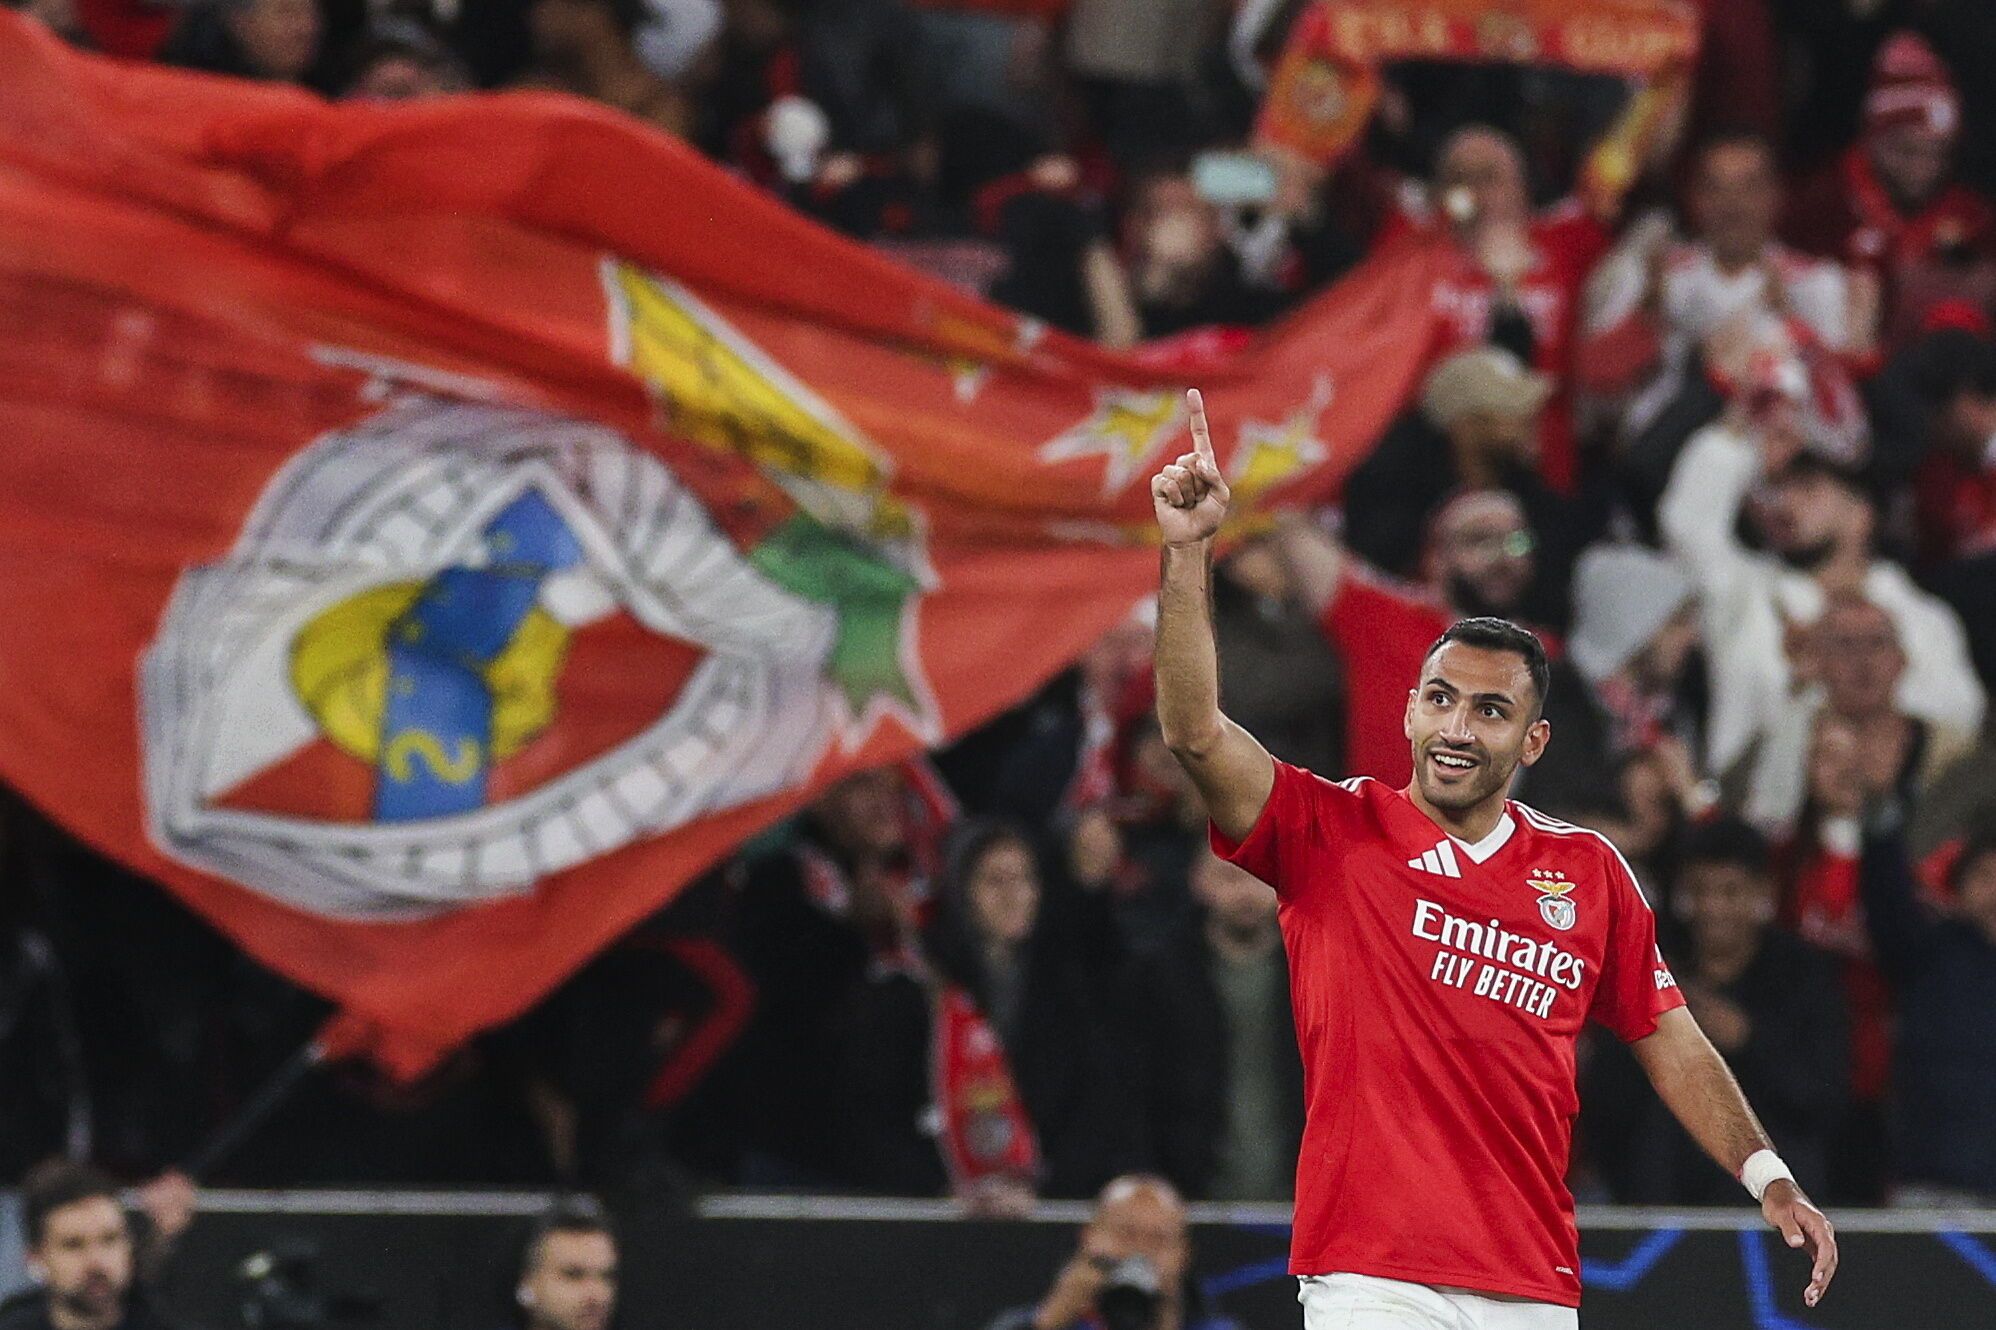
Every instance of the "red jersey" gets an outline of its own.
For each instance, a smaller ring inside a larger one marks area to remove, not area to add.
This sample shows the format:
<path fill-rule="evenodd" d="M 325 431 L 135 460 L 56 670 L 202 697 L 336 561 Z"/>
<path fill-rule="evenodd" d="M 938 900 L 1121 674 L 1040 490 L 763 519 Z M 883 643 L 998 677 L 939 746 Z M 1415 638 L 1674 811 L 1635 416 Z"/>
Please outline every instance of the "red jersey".
<path fill-rule="evenodd" d="M 1296 1274 L 1356 1273 L 1578 1306 L 1581 1288 L 1573 1202 L 1564 1182 L 1577 1103 L 1575 1041 L 1590 1016 L 1631 1042 L 1654 1032 L 1660 1014 L 1684 1003 L 1656 945 L 1654 918 L 1627 864 L 1604 838 L 1513 802 L 1493 835 L 1473 848 L 1445 834 L 1402 793 L 1361 776 L 1338 785 L 1278 761 L 1272 794 L 1253 830 L 1238 846 L 1212 830 L 1214 851 L 1276 887 L 1291 974 L 1291 993 L 1305 1073 L 1306 1126 L 1298 1168 L 1290 1270 Z"/>

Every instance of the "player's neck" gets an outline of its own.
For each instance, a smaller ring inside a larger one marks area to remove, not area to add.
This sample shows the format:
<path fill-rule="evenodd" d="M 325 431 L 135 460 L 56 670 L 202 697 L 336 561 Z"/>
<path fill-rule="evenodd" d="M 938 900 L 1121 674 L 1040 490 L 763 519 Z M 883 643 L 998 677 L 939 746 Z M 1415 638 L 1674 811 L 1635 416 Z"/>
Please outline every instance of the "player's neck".
<path fill-rule="evenodd" d="M 1506 792 L 1501 790 L 1470 808 L 1455 810 L 1441 808 L 1430 803 L 1422 793 L 1418 781 L 1413 781 L 1403 792 L 1413 804 L 1446 833 L 1471 845 L 1478 844 L 1497 829 L 1505 813 Z"/>

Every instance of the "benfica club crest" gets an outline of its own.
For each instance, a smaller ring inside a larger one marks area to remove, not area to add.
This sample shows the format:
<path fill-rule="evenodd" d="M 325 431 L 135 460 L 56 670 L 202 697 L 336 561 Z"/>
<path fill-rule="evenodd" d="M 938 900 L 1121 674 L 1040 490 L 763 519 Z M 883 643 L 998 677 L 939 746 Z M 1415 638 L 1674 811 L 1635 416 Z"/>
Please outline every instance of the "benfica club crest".
<path fill-rule="evenodd" d="M 1576 905 L 1570 896 L 1574 884 L 1557 871 L 1534 868 L 1528 882 L 1532 889 L 1540 893 L 1538 905 L 1542 917 L 1549 926 L 1560 931 L 1568 931 L 1574 927 L 1577 917 Z"/>
<path fill-rule="evenodd" d="M 619 304 L 619 337 L 683 379 L 699 338 L 698 382 L 653 382 L 677 408 L 678 438 L 751 442 L 704 469 L 734 472 L 758 517 L 721 523 L 696 486 L 613 430 L 536 412 L 407 392 L 364 423 L 317 440 L 274 477 L 227 556 L 183 573 L 142 666 L 141 683 L 148 824 L 156 843 L 180 860 L 317 915 L 405 919 L 496 899 L 641 840 L 803 783 L 832 748 L 856 746 L 887 715 L 927 739 L 940 725 L 916 648 L 916 613 L 932 580 L 918 516 L 890 497 L 873 447 L 799 385 L 691 308 L 657 301 L 641 314 Z"/>

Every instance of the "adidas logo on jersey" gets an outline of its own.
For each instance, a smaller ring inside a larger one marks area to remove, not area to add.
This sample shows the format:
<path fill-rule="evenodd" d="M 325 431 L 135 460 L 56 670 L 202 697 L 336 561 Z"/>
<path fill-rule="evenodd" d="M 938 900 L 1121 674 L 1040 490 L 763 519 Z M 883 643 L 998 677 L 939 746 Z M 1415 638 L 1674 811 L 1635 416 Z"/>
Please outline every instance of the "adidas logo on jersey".
<path fill-rule="evenodd" d="M 1452 840 L 1446 839 L 1422 854 L 1407 861 L 1408 867 L 1449 878 L 1461 878 L 1462 876 Z"/>

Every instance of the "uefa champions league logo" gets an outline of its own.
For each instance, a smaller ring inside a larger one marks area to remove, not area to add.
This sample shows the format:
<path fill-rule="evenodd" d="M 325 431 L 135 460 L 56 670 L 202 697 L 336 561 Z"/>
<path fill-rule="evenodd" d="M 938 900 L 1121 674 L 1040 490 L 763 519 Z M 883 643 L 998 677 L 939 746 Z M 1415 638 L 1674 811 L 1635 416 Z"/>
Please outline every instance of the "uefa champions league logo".
<path fill-rule="evenodd" d="M 518 894 L 543 877 L 803 781 L 878 692 L 915 711 L 927 710 L 918 670 L 908 668 L 916 583 L 892 561 L 801 515 L 748 551 L 737 547 L 671 470 L 609 430 L 530 412 L 412 395 L 358 426 L 319 440 L 277 474 L 227 557 L 183 574 L 139 674 L 150 834 L 173 857 L 315 914 L 352 918 L 413 917 Z M 593 641 L 614 630 L 627 652 L 648 633 L 686 666 L 677 690 L 606 743 L 563 699 Z"/>

